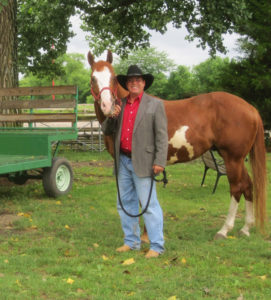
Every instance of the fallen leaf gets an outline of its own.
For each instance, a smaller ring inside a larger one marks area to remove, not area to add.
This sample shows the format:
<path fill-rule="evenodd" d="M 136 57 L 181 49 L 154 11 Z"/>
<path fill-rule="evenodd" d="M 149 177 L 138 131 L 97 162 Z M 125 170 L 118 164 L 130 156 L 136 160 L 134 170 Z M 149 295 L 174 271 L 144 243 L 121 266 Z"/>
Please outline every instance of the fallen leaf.
<path fill-rule="evenodd" d="M 234 236 L 227 236 L 228 239 L 236 239 L 236 237 Z"/>
<path fill-rule="evenodd" d="M 135 262 L 134 258 L 131 258 L 126 260 L 121 264 L 124 265 L 130 265 L 135 263 Z"/>
<path fill-rule="evenodd" d="M 166 300 L 176 300 L 176 298 L 177 300 L 176 295 L 170 297 Z"/>
<path fill-rule="evenodd" d="M 182 258 L 181 261 L 182 264 L 186 264 L 186 262 L 187 262 L 185 258 Z"/>
<path fill-rule="evenodd" d="M 16 284 L 20 287 L 22 287 L 22 285 L 20 281 L 18 280 L 16 280 Z"/>
<path fill-rule="evenodd" d="M 96 248 L 100 247 L 99 246 L 99 244 L 95 243 L 92 245 Z"/>
<path fill-rule="evenodd" d="M 70 278 L 69 278 L 65 281 L 69 284 L 73 284 L 74 282 L 74 280 Z"/>
<path fill-rule="evenodd" d="M 62 204 L 61 201 L 56 201 L 57 206 L 58 205 L 61 205 Z"/>
<path fill-rule="evenodd" d="M 102 257 L 104 261 L 110 260 L 109 259 L 107 256 L 103 255 Z"/>
<path fill-rule="evenodd" d="M 258 277 L 261 278 L 259 279 L 266 280 L 267 276 L 265 275 L 261 276 Z"/>
<path fill-rule="evenodd" d="M 26 218 L 31 218 L 31 215 L 29 213 L 25 213 L 22 215 Z"/>
<path fill-rule="evenodd" d="M 9 263 L 8 259 L 6 259 L 5 258 L 4 263 L 8 264 L 6 263 Z"/>
<path fill-rule="evenodd" d="M 72 229 L 68 226 L 70 225 L 65 225 L 65 227 L 67 230 L 71 230 Z"/>

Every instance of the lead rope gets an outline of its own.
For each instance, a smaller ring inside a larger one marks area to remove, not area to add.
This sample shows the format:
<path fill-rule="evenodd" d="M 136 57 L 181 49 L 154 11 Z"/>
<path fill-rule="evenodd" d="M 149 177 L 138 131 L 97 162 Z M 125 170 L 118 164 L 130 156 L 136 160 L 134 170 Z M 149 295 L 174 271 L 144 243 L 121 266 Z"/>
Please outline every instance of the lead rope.
<path fill-rule="evenodd" d="M 147 210 L 149 206 L 150 201 L 153 187 L 154 175 L 153 171 L 152 173 L 151 178 L 151 185 L 149 194 L 147 203 L 144 209 L 144 210 L 141 211 L 141 213 L 134 215 L 131 214 L 125 209 L 121 200 L 119 188 L 118 179 L 118 172 L 116 158 L 116 151 L 115 138 L 115 134 L 113 139 L 114 141 L 114 162 L 116 182 L 118 197 L 120 205 L 125 214 L 131 217 L 139 217 L 143 215 Z"/>
<path fill-rule="evenodd" d="M 139 217 L 143 215 L 147 210 L 149 206 L 151 196 L 153 187 L 153 183 L 154 181 L 159 182 L 163 182 L 164 185 L 162 186 L 165 188 L 168 181 L 167 177 L 166 172 L 167 171 L 163 170 L 163 178 L 160 180 L 156 179 L 154 174 L 152 170 L 151 181 L 151 185 L 147 203 L 144 209 L 139 214 L 135 215 L 130 214 L 124 207 L 122 202 L 121 200 L 119 188 L 118 179 L 118 172 L 116 158 L 116 150 L 115 139 L 115 135 L 113 136 L 114 144 L 114 162 L 116 182 L 118 197 L 120 205 L 125 214 L 131 217 Z"/>

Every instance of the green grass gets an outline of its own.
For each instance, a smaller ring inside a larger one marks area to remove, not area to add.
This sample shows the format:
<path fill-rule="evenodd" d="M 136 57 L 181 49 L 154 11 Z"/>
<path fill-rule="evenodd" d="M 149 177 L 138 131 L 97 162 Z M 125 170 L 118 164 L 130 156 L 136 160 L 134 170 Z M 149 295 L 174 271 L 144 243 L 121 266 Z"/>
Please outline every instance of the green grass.
<path fill-rule="evenodd" d="M 212 191 L 215 180 L 215 172 L 210 170 L 207 174 L 205 187 L 200 187 L 204 167 L 200 161 L 172 166 L 167 168 L 169 183 L 165 189 L 158 183 L 158 197 L 164 213 L 165 253 L 157 259 L 147 260 L 143 256 L 148 249 L 147 244 L 139 251 L 117 254 L 114 250 L 124 243 L 118 214 L 116 208 L 116 193 L 115 180 L 112 174 L 112 161 L 107 153 L 73 152 L 59 153 L 73 162 L 74 184 L 71 194 L 55 199 L 50 199 L 45 195 L 40 181 L 33 181 L 23 186 L 17 186 L 5 183 L 0 187 L 1 215 L 22 216 L 11 223 L 0 226 L 0 299 L 148 299 L 188 299 L 247 299 L 271 299 L 271 251 L 270 228 L 264 237 L 253 228 L 250 239 L 237 235 L 244 222 L 244 200 L 240 204 L 235 227 L 226 240 L 214 241 L 213 237 L 223 224 L 229 205 L 229 187 L 225 176 L 221 177 L 215 195 Z M 132 257 L 136 263 L 129 265 L 123 265 L 124 261 Z M 269 182 L 271 166 L 269 154 L 268 158 Z"/>

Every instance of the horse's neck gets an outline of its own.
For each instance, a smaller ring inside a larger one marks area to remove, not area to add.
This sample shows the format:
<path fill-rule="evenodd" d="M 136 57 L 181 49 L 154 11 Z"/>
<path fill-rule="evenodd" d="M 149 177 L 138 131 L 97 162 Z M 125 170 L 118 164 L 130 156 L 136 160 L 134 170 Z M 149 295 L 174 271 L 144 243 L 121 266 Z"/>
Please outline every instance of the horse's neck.
<path fill-rule="evenodd" d="M 101 125 L 102 123 L 106 118 L 103 113 L 98 103 L 95 101 L 94 104 L 95 112 L 98 120 Z"/>
<path fill-rule="evenodd" d="M 117 94 L 119 99 L 120 99 L 124 98 L 128 96 L 129 92 L 123 88 L 121 87 L 123 86 L 119 85 L 118 86 Z"/>

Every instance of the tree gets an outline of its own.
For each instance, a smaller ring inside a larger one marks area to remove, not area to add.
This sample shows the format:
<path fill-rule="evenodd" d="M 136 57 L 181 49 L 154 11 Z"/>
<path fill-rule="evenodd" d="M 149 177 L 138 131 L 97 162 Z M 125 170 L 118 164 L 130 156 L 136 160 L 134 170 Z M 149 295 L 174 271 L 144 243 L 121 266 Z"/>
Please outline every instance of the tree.
<path fill-rule="evenodd" d="M 19 72 L 24 73 L 31 72 L 41 77 L 47 75 L 51 74 L 55 76 L 61 74 L 61 67 L 55 59 L 66 52 L 66 46 L 67 42 L 73 35 L 70 29 L 71 28 L 70 17 L 75 14 L 75 7 L 72 1 L 56 0 L 52 1 L 48 0 L 39 1 L 31 0 L 18 0 L 18 12 L 17 16 L 18 38 L 18 54 Z"/>
<path fill-rule="evenodd" d="M 152 47 L 151 48 L 141 49 L 131 51 L 128 57 L 120 59 L 121 58 L 116 58 L 114 65 L 115 72 L 118 74 L 126 74 L 127 70 L 129 66 L 135 64 L 139 66 L 144 72 L 149 73 L 155 74 L 164 73 L 168 73 L 173 70 L 176 66 L 173 60 L 169 59 L 167 53 L 163 51 L 159 51 Z"/>
<path fill-rule="evenodd" d="M 16 20 L 16 15 L 17 7 L 15 1 L 2 1 L 0 3 L 0 67 L 0 87 L 4 87 L 17 86 L 18 82 L 17 61 L 17 43 Z"/>
<path fill-rule="evenodd" d="M 143 73 L 151 73 L 155 78 L 155 79 L 152 85 L 148 90 L 148 94 L 149 93 L 162 98 L 167 95 L 165 93 L 165 88 L 167 81 L 167 74 L 174 70 L 176 66 L 172 60 L 168 58 L 167 53 L 159 51 L 154 48 L 149 48 L 145 49 L 141 49 L 137 50 L 131 52 L 127 58 L 117 58 L 114 64 L 114 69 L 117 74 L 126 74 L 129 66 L 135 64 L 139 66 L 142 69 Z"/>
<path fill-rule="evenodd" d="M 167 92 L 166 99 L 172 100 L 181 99 L 191 96 L 195 94 L 195 92 L 193 89 L 193 78 L 189 67 L 184 66 L 180 65 L 182 66 L 178 66 L 177 70 L 170 73 L 169 79 L 165 89 Z"/>
<path fill-rule="evenodd" d="M 90 94 L 90 88 L 89 84 L 90 78 L 90 71 L 85 68 L 83 60 L 84 60 L 84 55 L 75 53 L 71 54 L 65 54 L 59 57 L 56 62 L 60 65 L 63 70 L 62 74 L 54 78 L 55 85 L 77 85 L 79 90 L 79 103 L 86 103 L 87 96 L 91 95 Z M 51 85 L 51 80 L 50 76 L 45 76 L 41 78 L 29 72 L 25 77 L 20 80 L 20 86 L 46 86 Z"/>
<path fill-rule="evenodd" d="M 232 61 L 229 68 L 226 76 L 224 76 L 223 83 L 225 88 L 241 96 L 258 108 L 264 120 L 265 128 L 267 129 L 271 129 L 271 55 L 271 42 L 270 38 L 271 32 L 271 2 L 264 0 L 249 0 L 246 5 L 251 12 L 251 16 L 244 26 L 239 26 L 238 31 L 243 36 L 239 39 L 240 51 L 244 56 L 238 61 Z"/>
<path fill-rule="evenodd" d="M 245 23 L 249 16 L 246 3 L 249 0 L 211 0 L 199 1 L 184 0 L 180 1 L 174 0 L 120 0 L 112 1 L 102 0 L 100 1 L 80 1 L 81 7 L 85 13 L 81 16 L 85 23 L 84 29 L 92 34 L 89 38 L 90 46 L 97 51 L 93 54 L 99 55 L 108 48 L 121 55 L 127 54 L 127 49 L 135 49 L 149 46 L 149 39 L 151 35 L 147 29 L 154 30 L 164 33 L 167 31 L 167 24 L 172 23 L 175 28 L 181 28 L 184 23 L 189 33 L 189 40 L 200 39 L 199 45 L 203 47 L 209 46 L 213 55 L 217 51 L 225 52 L 226 50 L 223 44 L 223 34 L 228 32 L 232 33 L 235 29 Z"/>
<path fill-rule="evenodd" d="M 91 33 L 90 47 L 94 49 L 94 55 L 99 54 L 110 47 L 117 54 L 127 54 L 129 49 L 148 47 L 150 34 L 146 29 L 155 30 L 164 33 L 167 29 L 167 24 L 172 23 L 177 29 L 185 24 L 189 32 L 190 39 L 199 38 L 201 46 L 209 45 L 212 52 L 225 50 L 222 43 L 223 33 L 234 30 L 241 21 L 244 25 L 249 16 L 246 4 L 247 0 L 216 0 L 195 1 L 185 0 L 181 1 L 171 0 L 116 0 L 112 1 L 104 0 L 97 1 L 91 0 L 45 0 L 41 1 L 31 0 L 17 0 L 18 4 L 16 8 L 16 0 L 0 0 L 1 5 L 6 4 L 1 12 L 0 31 L 5 30 L 4 14 L 13 15 L 17 12 L 17 23 L 13 17 L 11 27 L 12 31 L 16 33 L 15 50 L 11 49 L 10 45 L 5 44 L 11 56 L 13 65 L 17 66 L 16 57 L 18 52 L 18 59 L 19 69 L 21 73 L 31 72 L 40 76 L 51 73 L 55 75 L 61 72 L 60 66 L 56 63 L 50 63 L 66 51 L 66 43 L 73 34 L 70 29 L 70 17 L 76 13 L 80 14 L 85 23 L 85 29 Z M 2 68 L 8 69 L 7 61 L 0 61 Z M 1 85 L 4 80 L 0 78 Z"/>
<path fill-rule="evenodd" d="M 227 69 L 231 63 L 228 58 L 223 59 L 219 57 L 215 58 L 211 58 L 206 60 L 193 68 L 193 75 L 195 83 L 193 85 L 197 87 L 195 91 L 197 93 L 204 93 L 214 91 L 221 91 L 225 90 L 224 79 L 224 74 L 227 74 Z"/>

